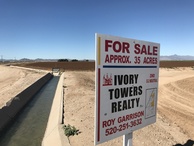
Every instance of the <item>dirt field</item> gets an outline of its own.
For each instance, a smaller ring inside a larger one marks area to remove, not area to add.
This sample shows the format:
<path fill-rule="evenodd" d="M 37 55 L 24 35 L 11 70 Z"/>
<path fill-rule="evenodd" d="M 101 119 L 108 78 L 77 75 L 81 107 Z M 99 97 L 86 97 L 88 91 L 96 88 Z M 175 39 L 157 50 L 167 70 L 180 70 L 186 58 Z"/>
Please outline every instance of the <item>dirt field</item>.
<path fill-rule="evenodd" d="M 77 70 L 81 71 L 86 70 L 93 70 L 94 72 L 95 68 L 95 63 L 93 62 L 80 61 L 78 62 L 38 62 L 24 63 L 16 64 L 14 65 L 21 66 L 31 68 L 41 69 L 50 70 L 51 72 L 52 68 L 60 68 L 62 72 L 63 71 L 72 70 L 70 71 Z"/>
<path fill-rule="evenodd" d="M 26 88 L 44 75 L 46 74 L 42 72 L 32 71 L 21 69 L 10 67 L 2 65 L 0 65 L 0 102 L 0 108 L 2 108 L 6 103 L 8 101 L 12 98 L 16 97 L 15 96 Z"/>
<path fill-rule="evenodd" d="M 194 61 L 160 61 L 160 67 L 165 68 L 182 67 L 194 67 Z"/>
<path fill-rule="evenodd" d="M 156 123 L 134 132 L 133 138 L 133 142 L 134 146 L 170 146 L 178 144 L 185 144 L 189 140 L 190 144 L 186 146 L 192 146 L 194 143 L 194 105 L 193 107 L 194 99 L 194 88 L 193 84 L 194 80 L 194 72 L 193 68 L 181 68 L 169 69 L 164 68 L 160 69 L 159 88 L 158 110 Z M 65 115 L 65 124 L 70 124 L 74 126 L 82 132 L 78 135 L 69 138 L 71 146 L 90 146 L 94 145 L 94 114 L 95 94 L 94 96 L 95 88 L 95 75 L 94 71 L 69 71 L 65 73 L 64 87 L 66 87 L 65 92 Z M 99 146 L 122 146 L 122 137 L 118 138 L 104 143 Z"/>
<path fill-rule="evenodd" d="M 184 144 L 189 140 L 190 144 L 184 146 L 192 146 L 194 142 L 194 105 L 193 107 L 194 99 L 194 89 L 193 85 L 194 81 L 194 62 L 189 63 L 186 61 L 182 63 L 178 62 L 174 62 L 174 65 L 169 62 L 163 66 L 166 68 L 160 68 L 159 89 L 158 107 L 157 122 L 154 124 L 134 132 L 133 141 L 134 146 L 170 146 L 178 144 Z M 64 82 L 65 92 L 65 124 L 72 124 L 82 132 L 78 136 L 70 137 L 70 142 L 72 146 L 92 146 L 94 142 L 94 118 L 95 86 L 95 81 L 94 62 L 86 62 L 52 63 L 23 63 L 19 65 L 34 68 L 51 70 L 53 67 L 65 69 L 65 78 Z M 14 96 L 41 77 L 43 73 L 33 71 L 29 71 L 2 66 L 0 66 L 1 71 L 0 74 L 0 108 L 7 101 Z M 122 146 L 122 137 L 120 137 L 111 141 L 101 144 L 101 146 Z M 190 68 L 175 68 L 176 66 L 190 66 Z"/>
<path fill-rule="evenodd" d="M 52 68 L 59 68 L 63 71 L 65 71 L 72 70 L 70 71 L 77 70 L 82 71 L 89 70 L 94 71 L 95 69 L 95 62 L 92 62 L 81 61 L 77 62 L 38 62 L 24 63 L 16 64 L 14 65 L 26 67 L 33 68 L 41 69 L 52 70 Z M 165 68 L 183 67 L 194 67 L 194 61 L 161 61 L 160 63 L 160 67 Z"/>

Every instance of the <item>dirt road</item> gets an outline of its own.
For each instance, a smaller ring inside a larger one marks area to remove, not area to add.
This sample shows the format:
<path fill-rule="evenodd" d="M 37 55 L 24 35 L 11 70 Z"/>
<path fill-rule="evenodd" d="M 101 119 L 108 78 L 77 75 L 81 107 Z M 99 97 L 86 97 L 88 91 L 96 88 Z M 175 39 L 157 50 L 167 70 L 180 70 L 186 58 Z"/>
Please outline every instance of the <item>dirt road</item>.
<path fill-rule="evenodd" d="M 194 99 L 194 70 L 191 68 L 182 68 L 168 69 L 163 68 L 160 69 L 159 86 L 158 108 L 157 119 L 156 123 L 141 129 L 134 132 L 133 139 L 133 146 L 170 146 L 178 144 L 185 144 L 189 140 L 194 141 L 194 105 L 193 107 Z M 82 132 L 78 135 L 69 138 L 71 146 L 94 146 L 94 115 L 95 93 L 95 73 L 91 71 L 85 72 L 87 71 L 82 72 L 80 71 L 74 72 L 70 71 L 65 73 L 65 78 L 64 82 L 65 90 L 65 124 L 73 125 Z M 104 143 L 99 146 L 122 146 L 122 136 L 113 140 Z"/>

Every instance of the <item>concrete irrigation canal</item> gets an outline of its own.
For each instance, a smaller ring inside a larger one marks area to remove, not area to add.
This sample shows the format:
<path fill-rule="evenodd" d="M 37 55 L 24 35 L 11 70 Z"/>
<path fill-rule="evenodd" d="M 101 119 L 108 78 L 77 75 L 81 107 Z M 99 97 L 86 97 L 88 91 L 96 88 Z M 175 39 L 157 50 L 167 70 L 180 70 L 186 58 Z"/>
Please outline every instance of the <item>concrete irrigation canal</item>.
<path fill-rule="evenodd" d="M 34 146 L 40 146 L 45 133 L 46 128 L 51 108 L 57 85 L 59 80 L 59 76 L 55 76 L 42 88 L 23 109 L 19 114 L 19 115 L 15 117 L 6 129 L 0 137 L 0 146 L 29 146 L 27 145 Z"/>

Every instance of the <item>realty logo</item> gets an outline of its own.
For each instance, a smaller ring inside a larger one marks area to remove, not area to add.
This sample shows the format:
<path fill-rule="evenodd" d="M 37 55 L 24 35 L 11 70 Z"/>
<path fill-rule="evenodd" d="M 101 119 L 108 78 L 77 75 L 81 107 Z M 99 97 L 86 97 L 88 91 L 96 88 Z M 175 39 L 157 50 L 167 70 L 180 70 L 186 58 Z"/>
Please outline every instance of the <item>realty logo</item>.
<path fill-rule="evenodd" d="M 108 75 L 108 72 L 107 74 L 103 76 L 103 86 L 111 86 L 112 84 L 112 74 Z"/>

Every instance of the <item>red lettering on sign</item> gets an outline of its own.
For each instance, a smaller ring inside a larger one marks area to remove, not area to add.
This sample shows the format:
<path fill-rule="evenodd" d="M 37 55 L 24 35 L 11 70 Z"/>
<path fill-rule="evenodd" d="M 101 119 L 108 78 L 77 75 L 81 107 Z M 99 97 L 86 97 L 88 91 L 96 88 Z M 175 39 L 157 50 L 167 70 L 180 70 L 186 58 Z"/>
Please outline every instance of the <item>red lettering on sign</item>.
<path fill-rule="evenodd" d="M 130 44 L 128 42 L 124 42 L 114 41 L 114 42 L 111 40 L 105 40 L 105 52 L 108 52 L 109 49 L 112 48 L 114 52 L 118 53 L 122 52 L 123 53 L 130 53 L 129 47 L 130 49 Z"/>
<path fill-rule="evenodd" d="M 158 55 L 158 47 L 157 46 L 153 46 L 153 55 Z"/>
<path fill-rule="evenodd" d="M 106 127 L 113 125 L 114 125 L 115 121 L 115 119 L 116 118 L 105 121 L 102 122 L 102 126 L 103 128 Z"/>
<path fill-rule="evenodd" d="M 154 78 L 155 76 L 155 74 L 150 74 L 150 78 Z"/>
<path fill-rule="evenodd" d="M 149 45 L 145 46 L 147 45 L 142 45 L 142 46 L 139 44 L 135 44 L 134 49 L 135 47 L 134 53 L 137 54 L 153 55 L 156 56 L 158 55 L 158 47 L 156 46 L 151 46 Z"/>
<path fill-rule="evenodd" d="M 130 58 L 130 56 L 120 55 L 111 55 L 107 54 L 105 58 L 105 63 L 126 63 L 130 64 L 131 63 Z"/>
<path fill-rule="evenodd" d="M 105 40 L 105 51 L 108 52 L 108 48 L 112 46 L 111 45 L 110 43 L 112 43 L 112 40 Z"/>

